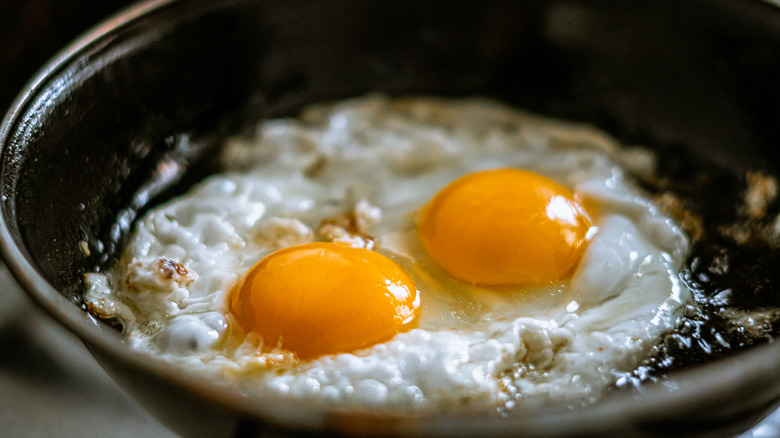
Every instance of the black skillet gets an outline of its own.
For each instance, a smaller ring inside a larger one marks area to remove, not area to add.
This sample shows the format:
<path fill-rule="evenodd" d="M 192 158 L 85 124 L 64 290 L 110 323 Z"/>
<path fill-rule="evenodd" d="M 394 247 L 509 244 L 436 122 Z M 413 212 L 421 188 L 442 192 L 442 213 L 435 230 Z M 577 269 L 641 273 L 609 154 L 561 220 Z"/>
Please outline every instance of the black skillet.
<path fill-rule="evenodd" d="M 662 157 L 686 156 L 691 161 L 720 167 L 737 182 L 747 169 L 775 170 L 780 156 L 780 9 L 767 3 L 752 1 L 576 1 L 353 2 L 157 0 L 140 3 L 100 24 L 55 57 L 22 92 L 0 127 L 1 248 L 7 265 L 28 293 L 55 318 L 78 335 L 113 376 L 175 431 L 190 436 L 251 436 L 336 433 L 408 436 L 422 435 L 459 436 L 732 435 L 751 426 L 780 401 L 780 344 L 771 342 L 670 374 L 664 385 L 649 385 L 639 392 L 619 392 L 594 406 L 573 410 L 548 409 L 503 419 L 452 413 L 401 418 L 350 413 L 261 396 L 250 400 L 171 367 L 140 358 L 122 344 L 118 330 L 89 316 L 81 307 L 82 274 L 111 264 L 137 213 L 186 189 L 194 181 L 215 170 L 215 149 L 225 137 L 248 132 L 262 118 L 293 114 L 305 104 L 381 90 L 389 94 L 487 95 L 546 115 L 594 123 L 628 143 L 656 145 Z"/>

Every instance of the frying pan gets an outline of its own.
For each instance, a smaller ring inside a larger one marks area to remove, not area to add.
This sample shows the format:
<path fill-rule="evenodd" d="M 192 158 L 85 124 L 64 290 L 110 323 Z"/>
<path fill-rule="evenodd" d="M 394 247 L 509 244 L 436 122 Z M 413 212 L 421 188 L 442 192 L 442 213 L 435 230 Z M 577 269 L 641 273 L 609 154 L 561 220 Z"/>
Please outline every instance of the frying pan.
<path fill-rule="evenodd" d="M 218 170 L 215 155 L 226 137 L 245 134 L 264 118 L 292 115 L 305 104 L 381 91 L 391 95 L 489 96 L 538 113 L 598 125 L 628 144 L 662 145 L 663 154 L 682 154 L 737 176 L 752 168 L 774 172 L 780 153 L 780 9 L 757 1 L 542 1 L 382 2 L 258 0 L 205 1 L 153 0 L 137 4 L 104 21 L 60 52 L 22 91 L 0 126 L 0 203 L 0 245 L 4 259 L 20 284 L 51 316 L 78 335 L 109 373 L 165 423 L 182 435 L 237 436 L 356 434 L 395 436 L 597 436 L 601 435 L 670 436 L 730 436 L 751 426 L 780 404 L 780 343 L 769 342 L 677 372 L 660 384 L 644 386 L 640 392 L 617 392 L 599 403 L 580 409 L 546 408 L 501 418 L 458 412 L 397 417 L 359 413 L 281 400 L 264 394 L 250 399 L 174 367 L 136 355 L 123 343 L 118 330 L 91 317 L 82 306 L 83 274 L 111 265 L 139 213 L 182 192 L 201 177 Z"/>

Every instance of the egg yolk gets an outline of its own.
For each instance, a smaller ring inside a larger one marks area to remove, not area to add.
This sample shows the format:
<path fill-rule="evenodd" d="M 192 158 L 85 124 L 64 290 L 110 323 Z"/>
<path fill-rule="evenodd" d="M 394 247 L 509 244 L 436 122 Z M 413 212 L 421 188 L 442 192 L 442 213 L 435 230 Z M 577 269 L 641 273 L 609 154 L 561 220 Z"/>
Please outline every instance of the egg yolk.
<path fill-rule="evenodd" d="M 451 183 L 434 196 L 422 210 L 417 229 L 419 238 L 424 248 L 442 268 L 458 279 L 474 284 L 490 286 L 532 284 L 557 280 L 569 275 L 580 259 L 586 245 L 586 235 L 592 223 L 573 193 L 550 179 L 534 173 L 517 169 L 496 169 L 469 174 Z"/>
<path fill-rule="evenodd" d="M 230 306 L 236 321 L 247 332 L 255 332 L 261 336 L 265 345 L 269 347 L 279 346 L 303 359 L 313 358 L 321 355 L 353 351 L 388 339 L 397 333 L 410 329 L 418 316 L 420 304 L 419 294 L 409 274 L 392 260 L 374 251 L 342 244 L 317 242 L 285 248 L 268 255 L 250 269 L 244 280 L 232 294 Z"/>

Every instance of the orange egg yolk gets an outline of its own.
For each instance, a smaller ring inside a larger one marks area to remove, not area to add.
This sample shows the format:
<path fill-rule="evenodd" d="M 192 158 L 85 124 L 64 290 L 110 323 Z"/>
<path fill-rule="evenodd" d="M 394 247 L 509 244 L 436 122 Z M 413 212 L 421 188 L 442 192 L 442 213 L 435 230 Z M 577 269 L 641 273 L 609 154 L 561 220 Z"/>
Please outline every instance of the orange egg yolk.
<path fill-rule="evenodd" d="M 351 247 L 346 244 L 317 242 L 290 247 L 272 253 L 253 266 L 231 297 L 230 307 L 237 323 L 247 332 L 255 332 L 261 336 L 265 346 L 281 348 L 296 353 L 299 358 L 306 359 L 328 354 L 348 352 L 386 340 L 398 333 L 410 329 L 418 316 L 420 303 L 418 292 L 409 274 L 392 260 L 372 250 Z"/>
<path fill-rule="evenodd" d="M 557 280 L 569 275 L 580 259 L 586 245 L 586 235 L 591 226 L 590 220 L 573 193 L 550 179 L 531 172 L 515 169 L 496 169 L 469 174 L 451 183 L 434 196 L 422 210 L 418 225 L 418 236 L 424 248 L 442 268 L 458 279 L 474 284 L 490 286 L 532 284 Z"/>

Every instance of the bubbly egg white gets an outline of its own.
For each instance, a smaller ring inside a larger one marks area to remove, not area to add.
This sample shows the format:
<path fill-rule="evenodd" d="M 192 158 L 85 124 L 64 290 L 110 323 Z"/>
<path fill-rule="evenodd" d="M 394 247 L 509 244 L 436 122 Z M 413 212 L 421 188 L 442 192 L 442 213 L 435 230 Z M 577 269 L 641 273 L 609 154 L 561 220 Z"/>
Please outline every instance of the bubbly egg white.
<path fill-rule="evenodd" d="M 626 377 L 649 355 L 662 334 L 671 330 L 685 305 L 692 302 L 691 293 L 676 277 L 690 248 L 684 233 L 625 175 L 653 173 L 653 155 L 643 149 L 622 147 L 593 128 L 536 117 L 489 100 L 399 99 L 371 96 L 306 109 L 299 119 L 268 120 L 259 127 L 256 140 L 232 140 L 224 150 L 225 173 L 208 178 L 187 194 L 146 214 L 137 224 L 118 265 L 106 273 L 88 274 L 87 307 L 96 315 L 121 321 L 132 348 L 252 393 L 262 391 L 344 407 L 395 411 L 462 407 L 510 409 L 519 405 L 558 402 L 576 406 L 596 400 L 609 386 Z M 413 275 L 423 303 L 418 328 L 363 350 L 300 362 L 287 352 L 264 349 L 252 334 L 234 340 L 226 302 L 229 293 L 251 266 L 275 249 L 316 240 L 334 240 L 374 248 L 397 261 Z M 528 169 L 553 179 L 581 196 L 595 223 L 584 256 L 570 279 L 534 288 L 485 290 L 460 284 L 433 266 L 416 239 L 415 222 L 420 208 L 444 185 L 472 171 L 504 167 Z M 348 216 L 353 230 L 332 220 Z"/>

